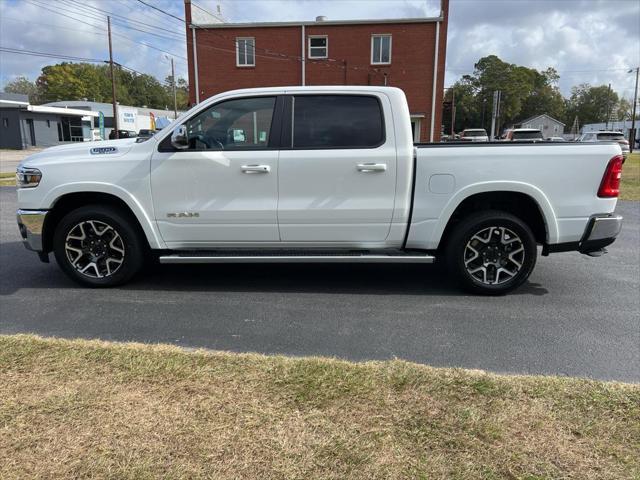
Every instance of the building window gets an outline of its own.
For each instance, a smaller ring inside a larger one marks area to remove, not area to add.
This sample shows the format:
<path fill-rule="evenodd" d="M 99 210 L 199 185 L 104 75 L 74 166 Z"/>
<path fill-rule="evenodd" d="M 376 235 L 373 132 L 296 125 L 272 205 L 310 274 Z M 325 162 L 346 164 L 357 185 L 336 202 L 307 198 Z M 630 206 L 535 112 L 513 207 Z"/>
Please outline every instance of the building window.
<path fill-rule="evenodd" d="M 391 64 L 391 47 L 392 39 L 391 35 L 372 35 L 371 54 L 371 64 Z"/>
<path fill-rule="evenodd" d="M 308 41 L 308 58 L 313 59 L 322 59 L 328 57 L 328 37 L 325 35 L 321 36 L 309 36 Z"/>
<path fill-rule="evenodd" d="M 240 37 L 236 39 L 236 65 L 240 67 L 251 66 L 255 66 L 255 39 L 252 37 Z"/>
<path fill-rule="evenodd" d="M 4 128 L 8 128 L 9 124 L 8 118 L 4 117 L 6 118 L 2 118 L 2 123 Z"/>

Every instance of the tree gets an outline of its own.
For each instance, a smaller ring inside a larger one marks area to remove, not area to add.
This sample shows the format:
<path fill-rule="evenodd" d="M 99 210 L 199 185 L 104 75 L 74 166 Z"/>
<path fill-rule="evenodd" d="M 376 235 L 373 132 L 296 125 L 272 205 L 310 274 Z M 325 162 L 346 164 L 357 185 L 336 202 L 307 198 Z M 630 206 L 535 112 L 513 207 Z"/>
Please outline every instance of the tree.
<path fill-rule="evenodd" d="M 86 63 L 63 63 L 43 67 L 41 74 L 35 82 L 42 102 L 50 102 L 62 100 L 84 100 L 108 103 L 112 102 L 112 95 L 110 69 L 108 65 L 97 65 Z M 117 65 L 115 69 L 116 87 L 116 96 L 119 104 L 162 109 L 173 109 L 173 94 L 171 88 L 164 85 L 151 75 L 134 73 Z M 182 79 L 177 80 L 179 107 L 182 99 L 185 106 L 187 101 L 182 97 L 183 91 L 187 91 L 186 82 Z"/>
<path fill-rule="evenodd" d="M 20 76 L 5 85 L 4 90 L 6 93 L 10 93 L 28 95 L 30 103 L 34 104 L 38 102 L 38 90 L 36 84 L 32 82 L 23 76 Z"/>
<path fill-rule="evenodd" d="M 572 88 L 570 98 L 567 100 L 566 117 L 565 124 L 570 124 L 577 115 L 581 124 L 608 122 L 607 113 L 615 112 L 619 102 L 618 96 L 615 92 L 610 90 L 608 86 L 604 85 L 592 87 L 588 84 L 582 84 Z"/>
<path fill-rule="evenodd" d="M 81 100 L 86 99 L 92 101 L 103 102 L 111 100 L 110 85 L 106 66 L 97 66 L 86 63 L 64 63 L 42 67 L 41 74 L 36 81 L 43 102 L 50 102 L 64 100 Z"/>
<path fill-rule="evenodd" d="M 630 101 L 625 98 L 620 98 L 617 106 L 615 111 L 617 120 L 628 120 L 632 118 L 633 110 L 632 105 L 632 101 Z"/>
<path fill-rule="evenodd" d="M 565 102 L 557 86 L 559 75 L 552 67 L 541 71 L 505 62 L 493 54 L 479 59 L 475 66 L 473 75 L 465 75 L 449 89 L 446 99 L 449 103 L 454 92 L 456 97 L 456 131 L 471 127 L 482 127 L 489 131 L 493 104 L 493 95 L 495 91 L 501 91 L 500 116 L 496 130 L 500 132 L 503 126 L 507 126 L 530 116 L 545 113 L 559 119 L 564 118 Z M 450 118 L 444 116 L 445 131 L 450 131 Z"/>
<path fill-rule="evenodd" d="M 182 78 L 176 78 L 176 88 L 177 106 L 178 110 L 184 110 L 188 109 L 189 105 L 188 84 L 186 80 Z M 165 78 L 165 87 L 167 94 L 171 99 L 171 103 L 170 104 L 172 109 L 173 104 L 173 100 L 172 79 L 171 74 Z"/>
<path fill-rule="evenodd" d="M 545 113 L 559 120 L 565 117 L 565 101 L 557 86 L 559 76 L 554 68 L 549 68 L 541 73 L 535 70 L 530 70 L 532 82 L 532 88 L 529 95 L 524 101 L 519 117 L 520 120 Z"/>

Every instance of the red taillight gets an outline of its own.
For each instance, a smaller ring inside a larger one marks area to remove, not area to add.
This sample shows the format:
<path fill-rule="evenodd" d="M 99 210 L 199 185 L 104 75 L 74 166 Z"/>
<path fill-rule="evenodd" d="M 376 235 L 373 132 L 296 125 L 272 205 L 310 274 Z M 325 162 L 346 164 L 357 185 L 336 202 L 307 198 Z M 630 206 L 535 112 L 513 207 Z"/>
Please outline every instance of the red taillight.
<path fill-rule="evenodd" d="M 605 198 L 618 197 L 622 170 L 622 166 L 624 159 L 622 155 L 617 155 L 610 160 L 603 176 L 598 193 L 598 197 Z"/>

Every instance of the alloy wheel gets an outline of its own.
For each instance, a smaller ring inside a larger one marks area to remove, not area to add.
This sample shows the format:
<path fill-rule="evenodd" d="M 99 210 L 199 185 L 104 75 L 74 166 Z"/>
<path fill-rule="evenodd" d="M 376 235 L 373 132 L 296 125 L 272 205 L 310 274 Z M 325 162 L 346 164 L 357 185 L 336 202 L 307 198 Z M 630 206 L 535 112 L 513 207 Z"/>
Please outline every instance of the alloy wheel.
<path fill-rule="evenodd" d="M 525 262 L 525 249 L 522 239 L 512 230 L 505 227 L 492 226 L 484 228 L 471 236 L 464 249 L 464 265 L 467 272 L 474 280 L 486 285 L 497 285 L 505 283 L 516 277 L 521 270 Z"/>
<path fill-rule="evenodd" d="M 115 274 L 123 264 L 125 255 L 125 246 L 121 235 L 110 225 L 104 222 L 96 220 L 87 220 L 79 223 L 69 230 L 65 240 L 65 250 L 66 256 L 72 267 L 76 269 L 81 274 L 91 278 L 104 278 Z"/>

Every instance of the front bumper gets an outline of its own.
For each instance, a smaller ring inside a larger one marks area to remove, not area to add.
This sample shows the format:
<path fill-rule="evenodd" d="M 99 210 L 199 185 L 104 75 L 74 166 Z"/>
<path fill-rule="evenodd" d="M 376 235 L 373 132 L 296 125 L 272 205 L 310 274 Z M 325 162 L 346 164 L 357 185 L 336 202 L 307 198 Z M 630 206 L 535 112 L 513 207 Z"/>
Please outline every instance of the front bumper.
<path fill-rule="evenodd" d="M 38 252 L 43 252 L 43 242 L 42 238 L 44 222 L 48 212 L 45 210 L 17 210 L 16 214 L 18 226 L 25 246 L 27 249 Z"/>
<path fill-rule="evenodd" d="M 577 251 L 584 254 L 601 253 L 605 252 L 604 248 L 614 242 L 620 232 L 622 227 L 623 217 L 617 214 L 599 214 L 591 216 L 587 224 L 582 239 L 578 242 L 572 242 L 550 245 L 546 245 L 543 249 L 543 255 L 550 253 L 572 251 Z"/>

